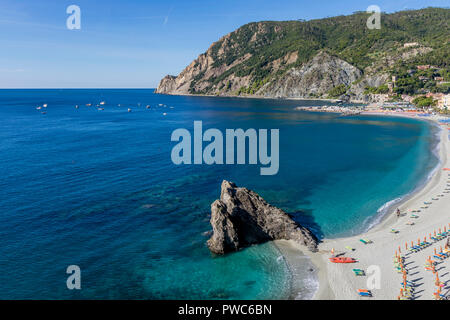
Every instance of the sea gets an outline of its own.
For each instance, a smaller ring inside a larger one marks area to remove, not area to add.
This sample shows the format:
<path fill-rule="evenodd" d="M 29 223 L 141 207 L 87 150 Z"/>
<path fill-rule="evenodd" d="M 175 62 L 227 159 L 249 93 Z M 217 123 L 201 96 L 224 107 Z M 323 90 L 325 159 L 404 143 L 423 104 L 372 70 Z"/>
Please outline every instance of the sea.
<path fill-rule="evenodd" d="M 283 209 L 297 221 L 312 230 L 319 239 L 349 236 L 361 233 L 376 225 L 394 205 L 423 185 L 438 162 L 435 150 L 437 129 L 427 121 L 396 117 L 364 115 L 342 116 L 337 114 L 296 111 L 297 106 L 329 106 L 330 102 L 307 100 L 255 99 L 158 95 L 151 89 L 89 89 L 0 90 L 0 299 L 284 299 L 294 296 L 300 299 L 310 299 L 318 288 L 315 272 L 304 272 L 293 293 L 291 270 L 275 245 L 271 243 L 257 245 L 223 256 L 212 255 L 205 244 L 211 235 L 210 204 L 220 196 L 220 183 L 225 179 L 255 191 L 270 203 Z M 176 143 L 171 141 L 171 133 L 180 127 L 193 132 L 194 121 L 202 121 L 203 129 L 279 129 L 279 171 L 275 176 L 260 175 L 261 165 L 175 165 L 171 159 L 171 152 Z M 67 267 L 79 266 L 81 289 L 69 289 Z M 310 269 L 310 261 L 305 257 L 305 271 Z"/>

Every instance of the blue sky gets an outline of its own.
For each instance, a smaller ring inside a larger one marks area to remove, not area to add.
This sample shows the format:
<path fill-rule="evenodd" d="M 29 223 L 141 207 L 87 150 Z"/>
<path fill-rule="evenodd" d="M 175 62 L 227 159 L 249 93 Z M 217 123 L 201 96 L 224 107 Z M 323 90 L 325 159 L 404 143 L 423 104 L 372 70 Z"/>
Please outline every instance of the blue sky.
<path fill-rule="evenodd" d="M 178 74 L 182 69 L 223 35 L 234 30 L 245 23 L 263 20 L 281 20 L 312 19 L 351 13 L 355 11 L 364 11 L 369 5 L 376 4 L 386 13 L 407 9 L 415 9 L 430 6 L 449 7 L 450 0 L 399 0 L 395 1 L 365 0 L 338 1 L 334 0 L 321 1 L 287 0 L 262 0 L 191 1 L 115 0 L 70 0 L 0 0 L 0 88 L 154 88 L 165 74 Z M 81 30 L 67 30 L 66 25 L 66 8 L 73 3 L 81 8 Z"/>

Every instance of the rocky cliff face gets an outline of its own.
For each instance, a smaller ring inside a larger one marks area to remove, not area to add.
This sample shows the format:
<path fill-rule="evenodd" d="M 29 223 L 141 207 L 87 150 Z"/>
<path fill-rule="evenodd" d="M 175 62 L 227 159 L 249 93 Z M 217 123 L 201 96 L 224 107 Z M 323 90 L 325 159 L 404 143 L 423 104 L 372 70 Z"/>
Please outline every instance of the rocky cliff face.
<path fill-rule="evenodd" d="M 238 250 L 241 248 L 251 245 L 279 239 L 293 240 L 307 247 L 313 251 L 317 251 L 317 239 L 309 230 L 296 223 L 290 216 L 280 209 L 272 206 L 268 203 L 256 193 L 245 188 L 239 188 L 233 182 L 223 181 L 221 188 L 221 194 L 220 199 L 215 201 L 211 206 L 211 224 L 213 228 L 213 236 L 206 242 L 212 253 L 221 254 Z"/>
<path fill-rule="evenodd" d="M 250 95 L 255 96 L 278 98 L 296 98 L 327 97 L 327 93 L 333 88 L 340 85 L 349 86 L 363 75 L 359 69 L 344 61 L 325 52 L 319 52 L 312 60 L 299 67 L 289 69 L 281 75 L 265 82 L 263 86 L 259 87 Z M 248 88 L 252 83 L 252 76 L 241 77 L 231 74 L 214 86 L 210 81 L 222 75 L 234 66 L 243 62 L 252 56 L 248 55 L 228 66 L 213 67 L 214 61 L 209 50 L 192 63 L 177 77 L 169 75 L 162 79 L 156 91 L 163 94 L 185 94 L 200 93 L 213 95 L 231 96 L 241 94 L 237 91 L 242 88 Z M 272 62 L 270 68 L 276 72 L 281 69 L 283 65 L 296 63 L 298 53 L 292 52 L 285 56 Z"/>
<path fill-rule="evenodd" d="M 331 89 L 340 85 L 349 86 L 355 81 L 359 79 L 363 74 L 360 70 L 343 60 L 332 56 L 324 52 L 320 52 L 310 61 L 306 63 L 301 67 L 291 69 L 285 74 L 260 90 L 258 94 L 268 97 L 293 98 L 308 98 L 312 96 L 320 97 L 325 96 Z"/>
<path fill-rule="evenodd" d="M 207 51 L 199 56 L 177 76 L 166 76 L 161 81 L 155 93 L 168 94 L 191 94 L 229 96 L 243 96 L 277 98 L 337 98 L 370 102 L 374 97 L 368 93 L 374 87 L 386 86 L 391 80 L 393 74 L 401 73 L 406 61 L 415 61 L 407 68 L 415 68 L 416 64 L 432 64 L 428 60 L 445 65 L 448 49 L 448 20 L 450 16 L 450 9 L 428 8 L 383 15 L 383 29 L 379 31 L 371 31 L 366 28 L 368 15 L 362 12 L 351 15 L 306 21 L 266 21 L 247 24 L 223 37 L 209 47 Z M 416 42 L 415 46 L 407 46 L 407 42 Z"/>

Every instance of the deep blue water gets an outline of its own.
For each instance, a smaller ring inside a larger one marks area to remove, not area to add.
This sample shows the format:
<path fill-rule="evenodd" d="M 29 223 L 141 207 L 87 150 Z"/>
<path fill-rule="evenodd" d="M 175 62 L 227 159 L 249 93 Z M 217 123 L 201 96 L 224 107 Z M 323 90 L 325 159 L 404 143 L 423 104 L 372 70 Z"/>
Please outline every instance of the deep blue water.
<path fill-rule="evenodd" d="M 339 117 L 335 115 L 293 111 L 298 105 L 324 105 L 324 102 L 164 96 L 152 94 L 152 90 L 0 90 L 0 298 L 56 298 L 157 299 L 186 298 L 251 299 L 277 299 L 289 296 L 289 272 L 273 244 L 258 245 L 224 257 L 212 257 L 205 244 L 208 238 L 210 204 L 219 197 L 221 180 L 227 179 L 254 190 L 271 203 L 284 209 L 313 230 L 319 238 L 350 235 L 364 231 L 379 218 L 383 204 L 411 192 L 438 162 L 431 151 L 433 134 L 430 124 L 416 120 L 373 116 Z M 202 120 L 204 128 L 280 129 L 280 170 L 276 176 L 260 176 L 260 166 L 201 165 L 175 166 L 171 161 L 171 132 L 178 128 L 193 129 L 193 120 Z M 79 265 L 82 273 L 82 290 L 69 291 L 66 287 L 66 267 L 73 264 Z M 43 114 L 35 107 L 48 103 L 47 113 Z M 94 105 L 105 100 L 105 111 L 99 111 Z"/>

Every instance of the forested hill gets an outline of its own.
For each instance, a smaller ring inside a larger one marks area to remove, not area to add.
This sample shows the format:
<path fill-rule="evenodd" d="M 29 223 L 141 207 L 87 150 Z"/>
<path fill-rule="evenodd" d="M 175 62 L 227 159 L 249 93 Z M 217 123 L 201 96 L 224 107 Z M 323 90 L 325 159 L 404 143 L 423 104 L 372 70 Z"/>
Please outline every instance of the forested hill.
<path fill-rule="evenodd" d="M 404 11 L 391 14 L 381 14 L 381 29 L 368 29 L 366 25 L 369 14 L 364 12 L 355 13 L 351 15 L 306 21 L 287 21 L 283 22 L 267 21 L 250 23 L 223 37 L 202 54 L 177 76 L 168 76 L 162 79 L 157 93 L 180 94 L 245 95 L 273 97 L 320 97 L 324 98 L 346 96 L 356 100 L 368 100 L 373 93 L 385 93 L 394 74 L 398 82 L 394 86 L 397 93 L 414 94 L 424 91 L 447 91 L 450 72 L 450 9 L 436 8 Z M 435 67 L 425 70 L 418 70 L 417 66 L 423 64 Z M 430 81 L 422 81 L 425 77 Z"/>

